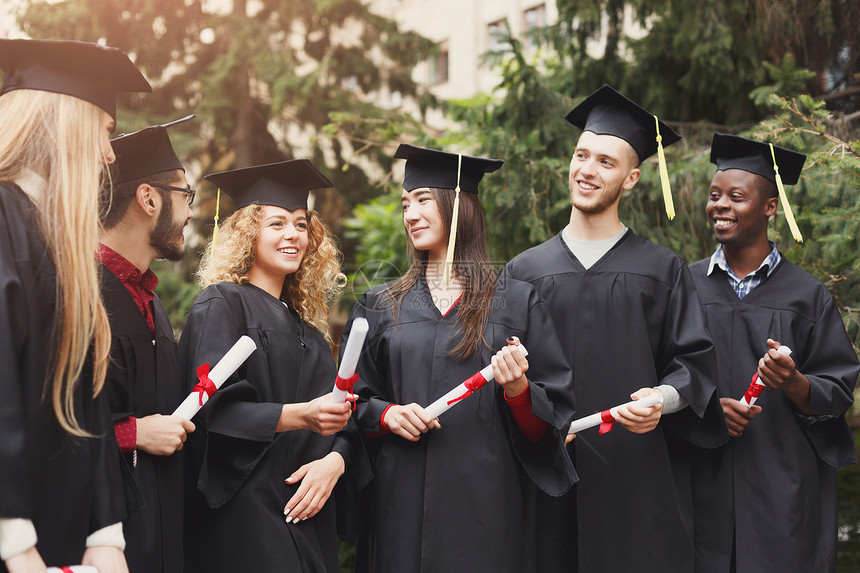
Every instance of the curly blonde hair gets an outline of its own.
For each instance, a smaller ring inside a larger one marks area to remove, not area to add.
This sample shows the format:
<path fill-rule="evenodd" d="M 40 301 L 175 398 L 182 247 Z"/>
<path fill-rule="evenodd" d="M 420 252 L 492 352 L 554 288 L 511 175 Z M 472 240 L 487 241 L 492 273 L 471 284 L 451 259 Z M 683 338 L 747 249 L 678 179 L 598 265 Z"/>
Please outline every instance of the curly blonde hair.
<path fill-rule="evenodd" d="M 308 210 L 308 246 L 297 272 L 286 276 L 280 298 L 297 311 L 301 319 L 324 334 L 327 341 L 332 343 L 328 325 L 329 303 L 337 298 L 346 281 L 345 277 L 341 272 L 341 256 L 330 230 L 315 212 Z M 250 281 L 249 272 L 255 261 L 255 248 L 262 222 L 263 205 L 249 205 L 236 211 L 220 225 L 217 240 L 208 242 L 197 274 L 199 284 L 204 288 L 219 281 L 245 285 Z"/>

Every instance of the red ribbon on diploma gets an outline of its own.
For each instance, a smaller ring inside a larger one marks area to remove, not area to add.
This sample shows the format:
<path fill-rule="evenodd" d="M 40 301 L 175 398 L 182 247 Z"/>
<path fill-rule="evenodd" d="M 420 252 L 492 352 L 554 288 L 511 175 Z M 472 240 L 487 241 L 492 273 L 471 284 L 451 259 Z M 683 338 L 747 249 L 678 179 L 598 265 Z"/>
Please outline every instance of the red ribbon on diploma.
<path fill-rule="evenodd" d="M 612 415 L 610 409 L 600 412 L 600 417 L 602 422 L 599 427 L 599 436 L 612 430 L 616 421 Z"/>
<path fill-rule="evenodd" d="M 352 393 L 354 384 L 359 378 L 359 374 L 355 373 L 354 375 L 346 379 L 342 378 L 338 375 L 336 377 L 335 384 L 338 389 L 347 392 Z"/>
<path fill-rule="evenodd" d="M 765 388 L 765 386 L 758 384 L 758 374 L 757 372 L 752 376 L 752 381 L 750 386 L 742 397 L 746 399 L 746 403 L 749 404 L 751 398 L 758 398 L 762 393 Z"/>
<path fill-rule="evenodd" d="M 447 404 L 450 405 L 464 399 L 484 386 L 488 381 L 482 376 L 480 372 L 478 372 L 463 382 L 467 390 L 460 396 L 448 401 Z"/>
<path fill-rule="evenodd" d="M 209 377 L 209 362 L 199 365 L 196 371 L 199 382 L 193 387 L 192 392 L 198 392 L 199 396 L 199 405 L 203 407 L 203 395 L 206 394 L 210 399 L 217 389 L 214 383 Z"/>
<path fill-rule="evenodd" d="M 73 573 L 73 571 L 71 567 L 64 566 L 59 569 L 64 573 Z"/>

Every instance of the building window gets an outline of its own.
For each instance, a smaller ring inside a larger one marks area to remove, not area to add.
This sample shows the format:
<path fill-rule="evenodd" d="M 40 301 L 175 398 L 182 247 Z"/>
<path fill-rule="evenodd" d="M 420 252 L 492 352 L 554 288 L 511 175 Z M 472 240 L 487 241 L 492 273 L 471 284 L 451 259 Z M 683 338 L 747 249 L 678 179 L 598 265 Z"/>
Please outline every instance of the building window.
<path fill-rule="evenodd" d="M 525 42 L 528 47 L 535 48 L 540 42 L 539 34 L 546 26 L 546 12 L 544 3 L 528 9 L 523 12 L 523 31 L 525 38 Z"/>
<path fill-rule="evenodd" d="M 447 82 L 449 77 L 448 66 L 449 54 L 447 42 L 439 45 L 439 53 L 429 59 L 429 85 L 435 85 Z"/>
<path fill-rule="evenodd" d="M 509 34 L 507 22 L 504 20 L 498 20 L 487 25 L 488 41 L 488 51 L 495 52 L 510 51 L 511 46 L 505 39 L 508 34 Z"/>

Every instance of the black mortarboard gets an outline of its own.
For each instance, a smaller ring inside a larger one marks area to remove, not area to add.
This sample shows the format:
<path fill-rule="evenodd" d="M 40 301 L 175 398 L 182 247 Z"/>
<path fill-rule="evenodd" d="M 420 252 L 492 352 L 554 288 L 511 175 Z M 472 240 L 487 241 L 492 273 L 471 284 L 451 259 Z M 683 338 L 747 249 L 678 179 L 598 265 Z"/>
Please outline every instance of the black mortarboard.
<path fill-rule="evenodd" d="M 641 162 L 658 151 L 656 121 L 655 116 L 608 85 L 604 85 L 590 95 L 566 115 L 565 119 L 572 124 L 584 130 L 600 135 L 611 135 L 627 141 L 636 152 Z M 659 125 L 659 133 L 662 137 L 662 143 L 664 147 L 675 143 L 682 138 L 670 127 L 660 120 Z"/>
<path fill-rule="evenodd" d="M 171 144 L 166 128 L 189 121 L 197 116 L 192 114 L 183 118 L 164 124 L 147 127 L 134 133 L 122 135 L 110 141 L 117 159 L 115 163 L 118 174 L 115 183 L 119 184 L 138 179 L 162 172 L 180 169 L 184 171 L 184 167 L 178 158 Z"/>
<path fill-rule="evenodd" d="M 497 171 L 504 164 L 502 160 L 460 155 L 401 143 L 393 156 L 398 159 L 407 159 L 403 187 L 408 191 L 423 187 L 448 189 L 455 190 L 459 184 L 460 190 L 478 194 L 478 185 L 485 173 Z"/>
<path fill-rule="evenodd" d="M 775 183 L 774 158 L 783 183 L 793 185 L 797 183 L 807 156 L 798 152 L 774 145 L 772 156 L 769 143 L 756 141 L 734 135 L 714 133 L 711 149 L 710 162 L 716 165 L 718 170 L 739 169 L 762 176 Z"/>
<path fill-rule="evenodd" d="M 776 184 L 779 198 L 788 224 L 794 239 L 800 243 L 804 239 L 796 223 L 783 183 L 796 184 L 799 178 L 806 158 L 804 154 L 767 143 L 752 140 L 733 135 L 715 133 L 712 142 L 710 161 L 717 165 L 717 171 L 737 169 L 759 175 Z"/>
<path fill-rule="evenodd" d="M 208 175 L 203 177 L 232 197 L 236 209 L 254 204 L 277 206 L 292 211 L 299 209 L 306 209 L 309 190 L 332 187 L 332 183 L 306 159 L 295 159 L 282 162 L 237 169 Z"/>
<path fill-rule="evenodd" d="M 15 39 L 0 39 L 0 66 L 6 73 L 0 95 L 19 89 L 29 89 L 70 95 L 95 104 L 116 119 L 116 95 L 120 92 L 151 92 L 151 86 L 125 53 L 119 49 L 86 42 Z"/>

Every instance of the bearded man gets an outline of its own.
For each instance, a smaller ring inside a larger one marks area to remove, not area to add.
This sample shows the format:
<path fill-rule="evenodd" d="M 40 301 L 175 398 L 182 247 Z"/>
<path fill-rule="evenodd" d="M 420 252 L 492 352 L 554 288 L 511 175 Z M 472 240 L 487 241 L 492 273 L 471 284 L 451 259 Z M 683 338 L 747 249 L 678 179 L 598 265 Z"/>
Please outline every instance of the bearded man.
<path fill-rule="evenodd" d="M 188 433 L 194 430 L 193 422 L 169 415 L 184 398 L 184 384 L 179 367 L 177 345 L 167 313 L 154 290 L 159 280 L 149 267 L 154 259 L 180 260 L 184 252 L 184 228 L 192 217 L 191 206 L 195 193 L 187 183 L 184 169 L 173 150 L 166 129 L 167 125 L 154 126 L 114 139 L 111 143 L 117 159 L 112 176 L 112 185 L 102 189 L 100 217 L 103 229 L 97 256 L 103 267 L 100 274 L 101 289 L 112 332 L 111 357 L 106 384 L 117 441 L 143 499 L 131 502 L 144 508 L 123 522 L 126 544 L 126 555 L 130 572 L 182 572 L 182 459 L 175 453 L 181 449 Z"/>

